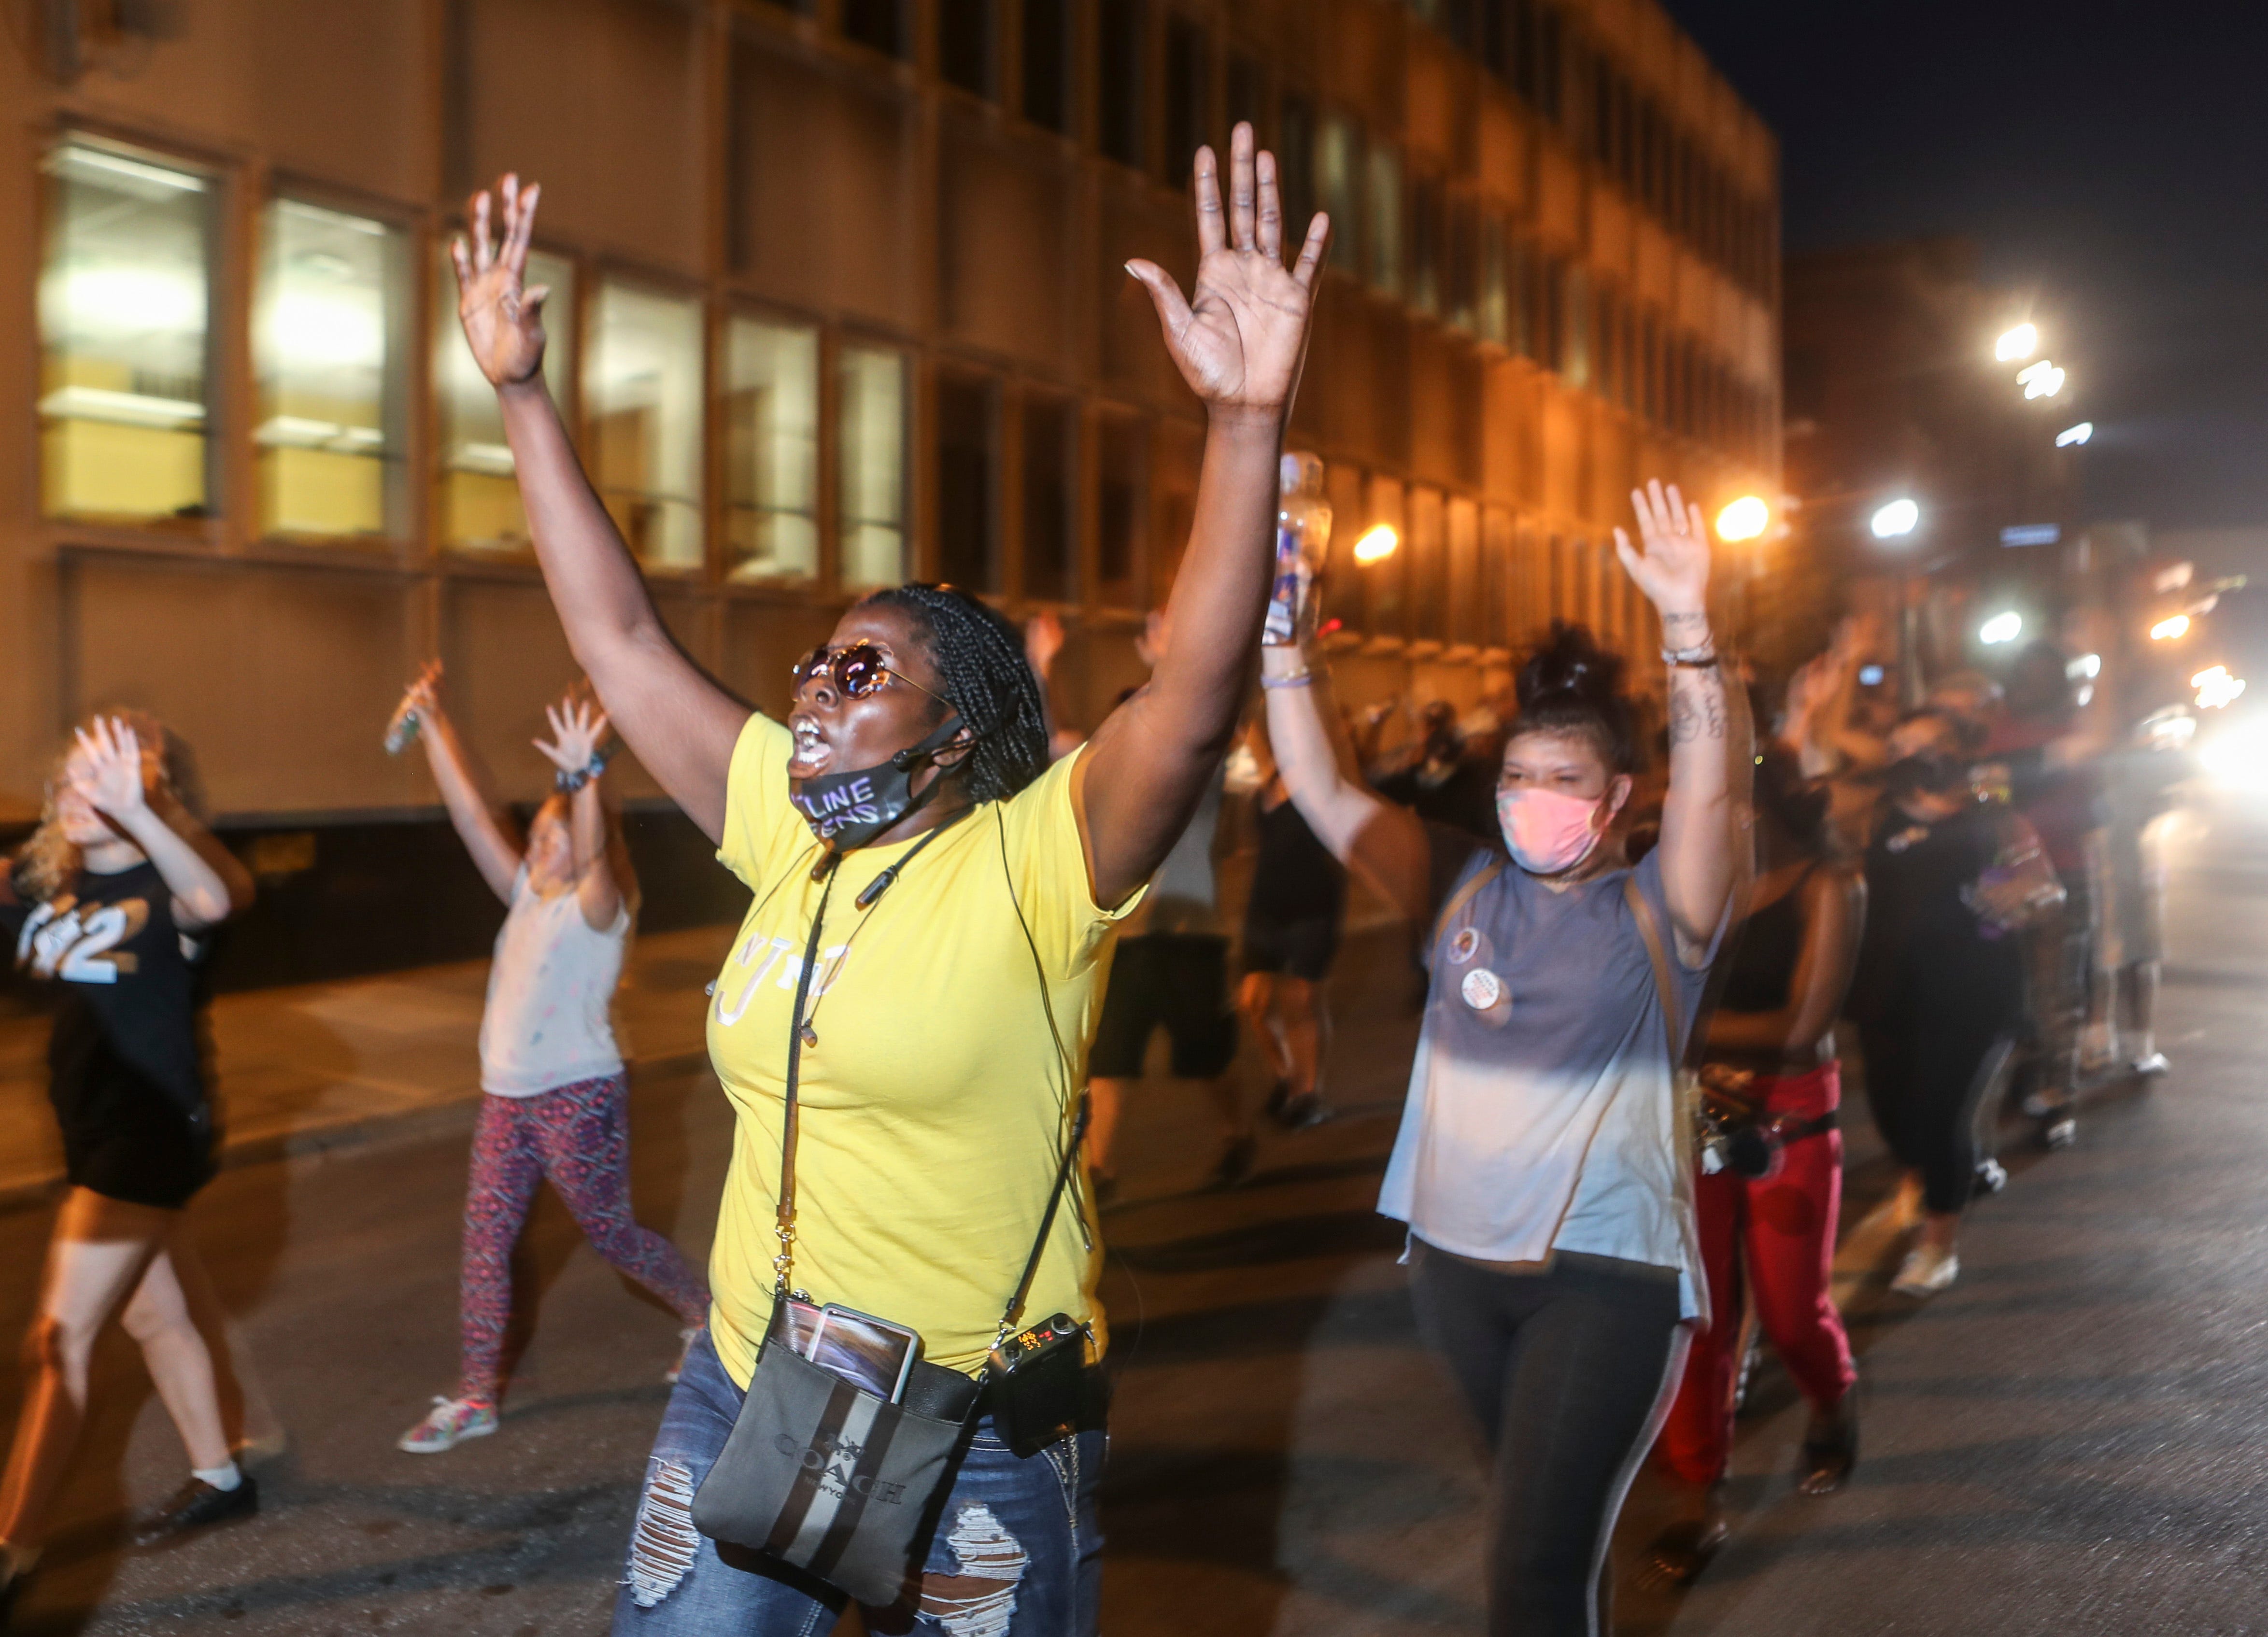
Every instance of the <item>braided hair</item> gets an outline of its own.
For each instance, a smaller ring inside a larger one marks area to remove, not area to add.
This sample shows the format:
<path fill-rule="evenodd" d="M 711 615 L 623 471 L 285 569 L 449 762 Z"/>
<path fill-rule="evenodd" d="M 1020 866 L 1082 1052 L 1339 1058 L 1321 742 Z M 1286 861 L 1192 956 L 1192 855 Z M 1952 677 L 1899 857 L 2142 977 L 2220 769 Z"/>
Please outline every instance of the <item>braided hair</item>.
<path fill-rule="evenodd" d="M 913 623 L 942 681 L 942 694 L 974 736 L 974 746 L 954 771 L 969 799 L 977 803 L 1008 798 L 1033 782 L 1049 765 L 1049 731 L 1041 686 L 1027 659 L 1021 635 L 1007 618 L 971 593 L 946 584 L 909 584 L 878 591 L 863 599 L 865 605 L 898 609 Z"/>

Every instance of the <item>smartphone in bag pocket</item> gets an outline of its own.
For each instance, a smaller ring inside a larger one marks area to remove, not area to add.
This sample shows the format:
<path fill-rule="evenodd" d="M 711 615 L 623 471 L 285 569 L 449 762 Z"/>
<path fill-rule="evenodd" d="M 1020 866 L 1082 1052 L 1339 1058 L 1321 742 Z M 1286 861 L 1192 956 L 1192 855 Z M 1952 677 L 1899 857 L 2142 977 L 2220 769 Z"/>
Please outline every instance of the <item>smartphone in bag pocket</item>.
<path fill-rule="evenodd" d="M 818 1310 L 806 1356 L 816 1366 L 888 1402 L 898 1403 L 922 1347 L 918 1334 L 908 1327 L 830 1303 Z"/>

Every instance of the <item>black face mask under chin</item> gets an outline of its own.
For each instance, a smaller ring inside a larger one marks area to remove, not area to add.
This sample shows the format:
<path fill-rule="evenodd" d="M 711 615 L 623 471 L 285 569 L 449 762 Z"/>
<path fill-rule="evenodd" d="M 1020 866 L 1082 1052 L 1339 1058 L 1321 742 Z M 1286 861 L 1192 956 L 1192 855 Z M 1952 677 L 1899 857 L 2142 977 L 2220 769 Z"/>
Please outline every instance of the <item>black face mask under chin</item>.
<path fill-rule="evenodd" d="M 925 804 L 945 782 L 942 773 L 917 795 L 911 789 L 910 771 L 929 761 L 961 728 L 961 719 L 955 716 L 915 745 L 895 752 L 887 761 L 866 769 L 823 774 L 811 778 L 791 781 L 790 798 L 820 840 L 839 853 L 866 845 Z"/>

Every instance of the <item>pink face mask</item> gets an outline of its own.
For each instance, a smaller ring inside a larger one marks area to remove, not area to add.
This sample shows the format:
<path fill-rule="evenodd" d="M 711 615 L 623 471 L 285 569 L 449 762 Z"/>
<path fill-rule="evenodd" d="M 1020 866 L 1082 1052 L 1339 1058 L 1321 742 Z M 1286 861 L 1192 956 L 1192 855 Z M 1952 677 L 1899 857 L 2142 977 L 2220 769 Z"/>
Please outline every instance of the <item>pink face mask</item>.
<path fill-rule="evenodd" d="M 1538 876 L 1556 876 L 1578 867 L 1598 844 L 1605 827 L 1593 824 L 1607 801 L 1606 796 L 1587 800 L 1543 789 L 1499 789 L 1496 804 L 1502 831 L 1513 858 L 1523 870 Z"/>

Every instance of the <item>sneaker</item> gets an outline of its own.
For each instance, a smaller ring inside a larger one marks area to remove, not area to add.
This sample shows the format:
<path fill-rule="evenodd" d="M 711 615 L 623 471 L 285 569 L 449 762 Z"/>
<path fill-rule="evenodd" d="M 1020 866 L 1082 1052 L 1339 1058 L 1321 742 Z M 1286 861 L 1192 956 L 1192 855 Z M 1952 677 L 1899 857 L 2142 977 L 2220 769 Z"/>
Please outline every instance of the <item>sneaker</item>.
<path fill-rule="evenodd" d="M 435 1397 L 432 1408 L 423 1420 L 397 1440 L 397 1448 L 407 1453 L 426 1454 L 442 1452 L 466 1440 L 491 1435 L 497 1430 L 498 1420 L 495 1407 L 468 1399 Z"/>
<path fill-rule="evenodd" d="M 680 1380 L 687 1366 L 692 1348 L 705 1329 L 705 1325 L 696 1325 L 681 1329 L 680 1332 L 681 1350 L 675 1363 L 665 1373 L 663 1380 L 666 1384 L 675 1385 Z M 490 1429 L 493 1430 L 494 1422 L 492 1417 Z"/>
<path fill-rule="evenodd" d="M 1956 1252 L 1922 1244 L 1909 1253 L 1889 1287 L 1894 1294 L 1919 1298 L 1933 1296 L 1949 1287 L 1956 1279 L 1960 1269 Z"/>
<path fill-rule="evenodd" d="M 2129 1067 L 2132 1074 L 2139 1077 L 2153 1077 L 2162 1076 L 2169 1072 L 2170 1064 L 2162 1052 L 2154 1051 L 2145 1056 L 2136 1059 Z"/>
<path fill-rule="evenodd" d="M 1208 1179 L 1208 1186 L 1214 1189 L 1226 1189 L 1237 1186 L 1251 1174 L 1256 1160 L 1257 1140 L 1249 1134 L 1227 1139 L 1224 1143 L 1219 1158 Z"/>
<path fill-rule="evenodd" d="M 2021 1111 L 2028 1117 L 2036 1119 L 2051 1119 L 2070 1107 L 2074 1100 L 2068 1091 L 2058 1088 L 2052 1090 L 2042 1089 L 2029 1093 L 2021 1099 Z"/>
<path fill-rule="evenodd" d="M 1980 1159 L 1976 1165 L 1972 1198 L 1999 1194 L 2006 1187 L 2008 1180 L 2008 1172 L 1996 1158 Z"/>
<path fill-rule="evenodd" d="M 138 1521 L 132 1538 L 137 1546 L 148 1547 L 196 1529 L 251 1516 L 258 1510 L 258 1484 L 248 1473 L 241 1473 L 234 1489 L 223 1490 L 192 1475 L 166 1502 Z"/>

